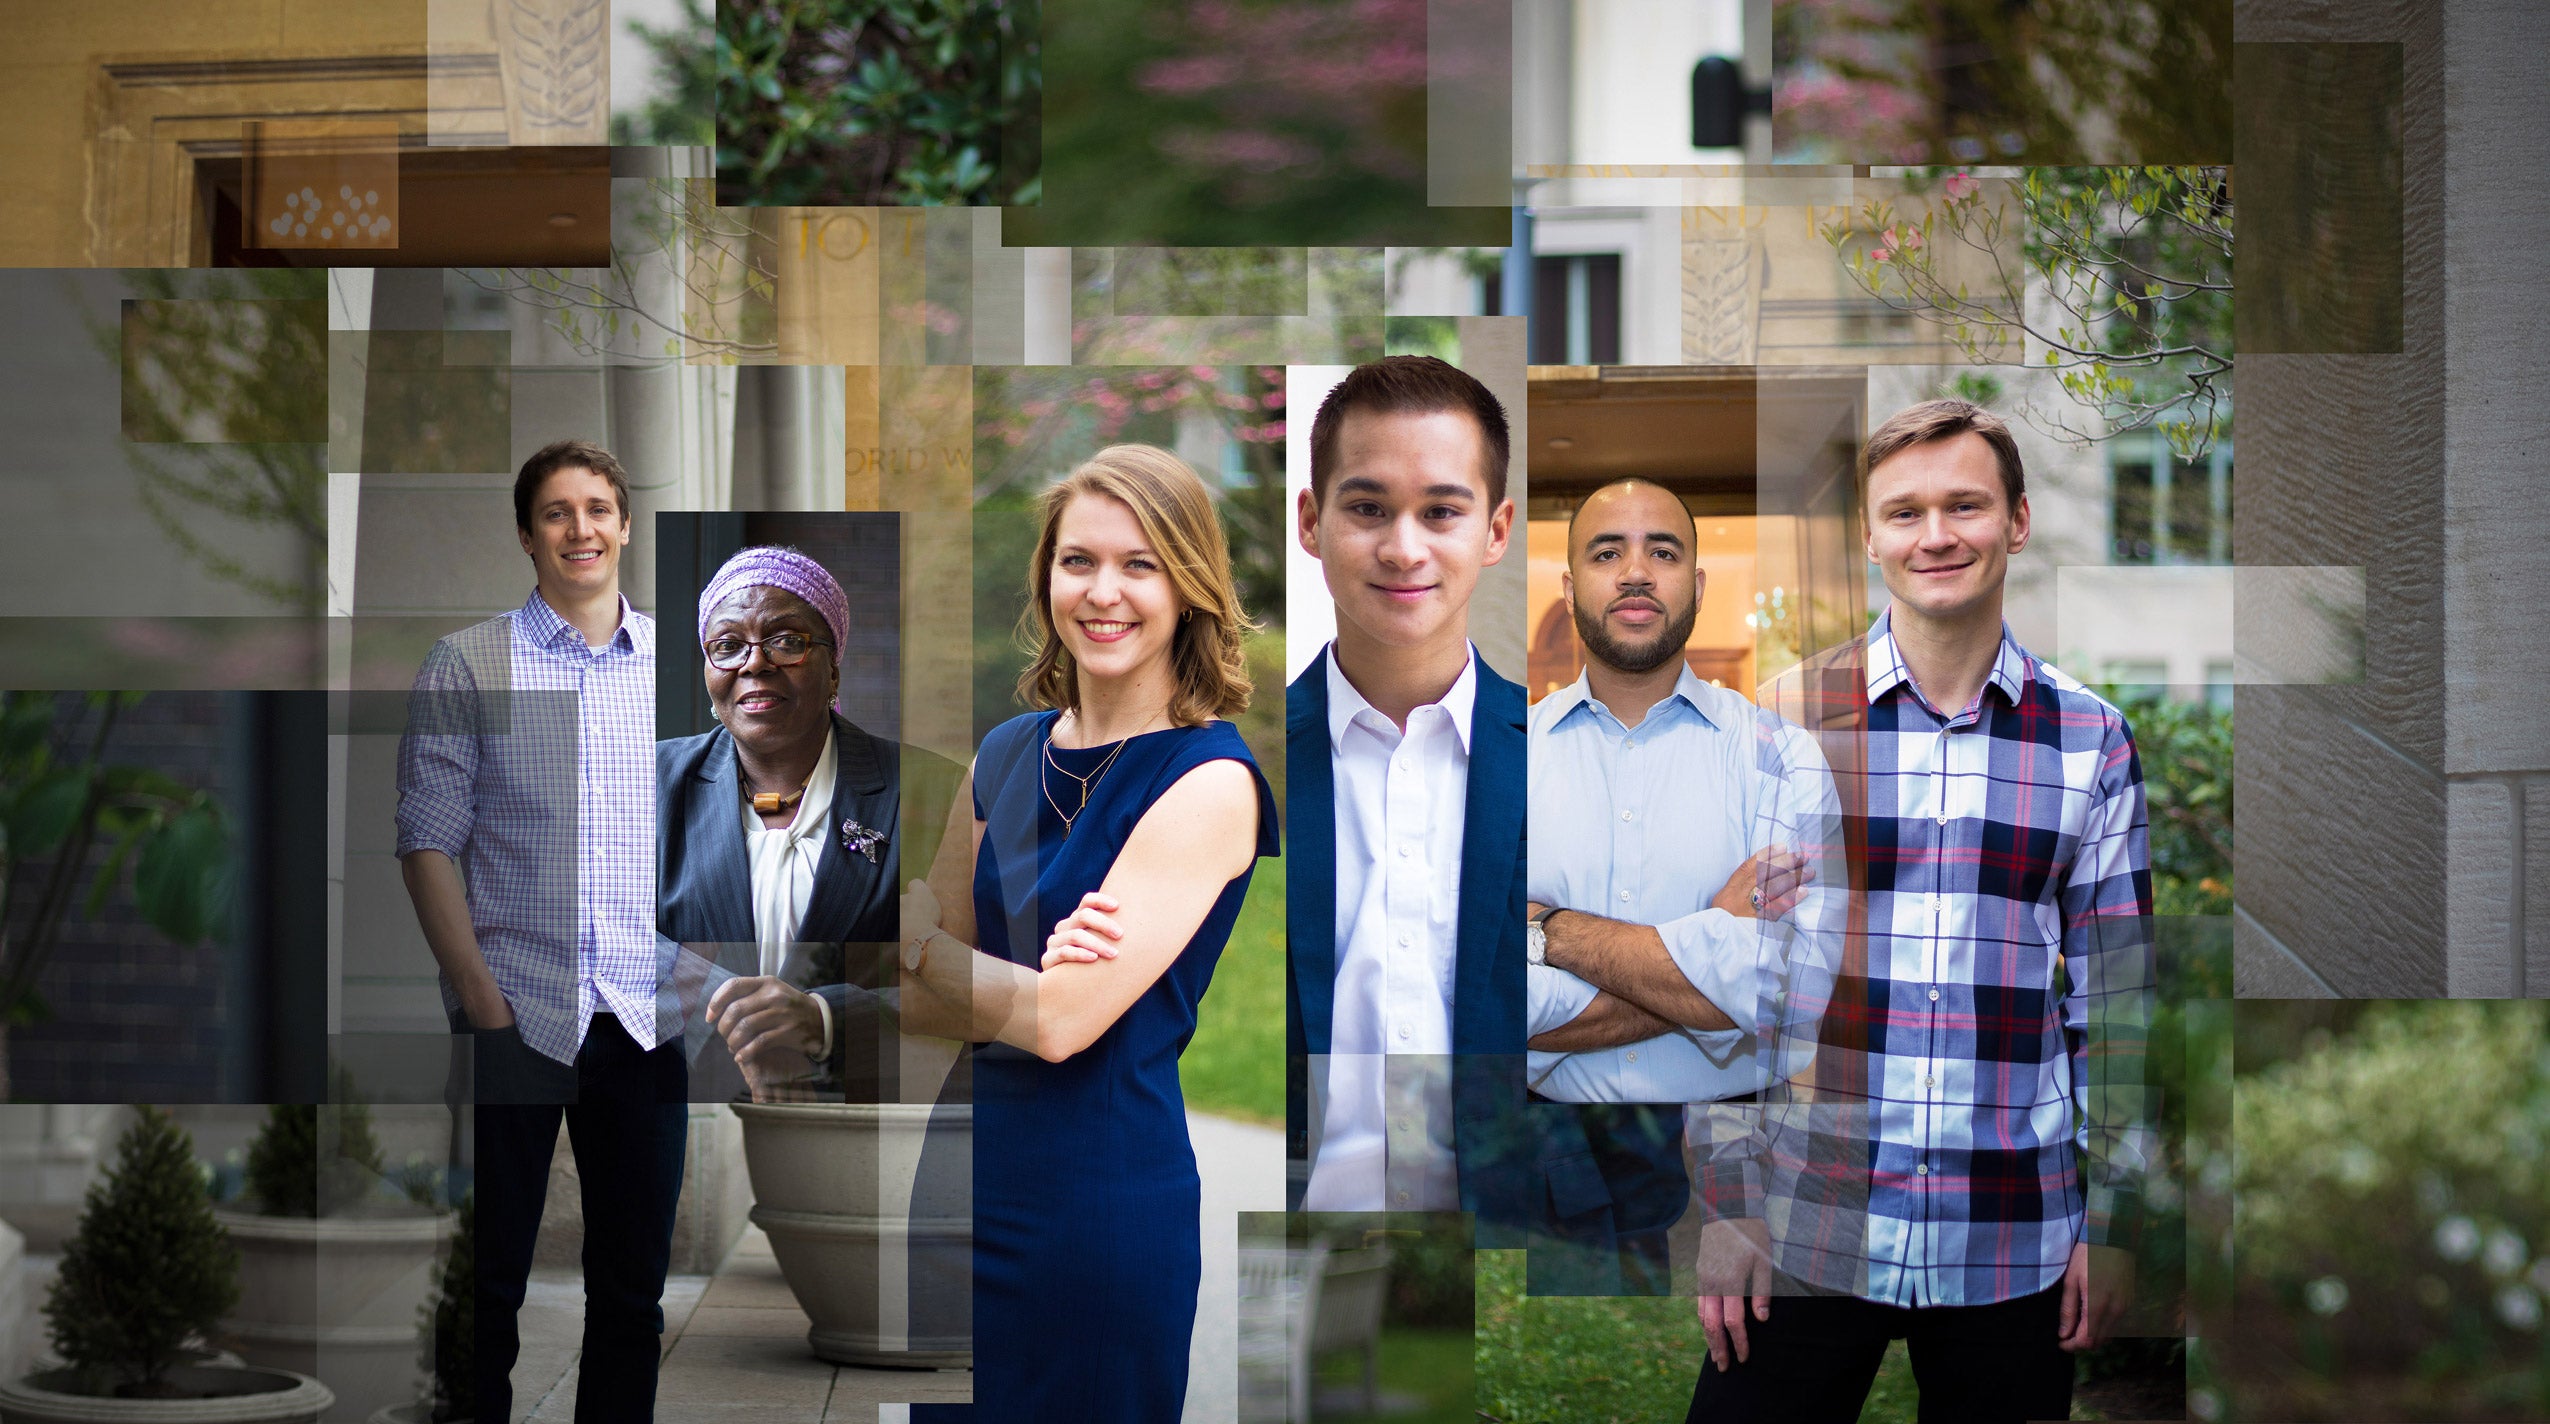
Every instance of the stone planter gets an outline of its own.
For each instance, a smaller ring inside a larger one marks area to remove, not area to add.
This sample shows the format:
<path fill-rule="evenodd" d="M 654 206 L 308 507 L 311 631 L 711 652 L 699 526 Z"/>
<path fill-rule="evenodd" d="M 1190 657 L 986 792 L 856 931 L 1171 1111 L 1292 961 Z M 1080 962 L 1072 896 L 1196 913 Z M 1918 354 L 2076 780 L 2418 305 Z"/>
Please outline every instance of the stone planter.
<path fill-rule="evenodd" d="M 756 1202 L 750 1219 L 766 1233 L 782 1273 L 811 1322 L 809 1343 L 816 1356 L 835 1363 L 914 1368 L 971 1366 L 971 1107 L 915 1104 L 735 1104 L 731 1105 L 742 1121 L 745 1155 Z M 915 1184 L 926 1133 L 931 1144 L 929 1180 Z"/>
<path fill-rule="evenodd" d="M 330 1420 L 362 1420 L 384 1406 L 414 1401 L 418 1375 L 418 1310 L 427 1297 L 436 1251 L 454 1227 L 451 1214 L 429 1214 L 299 1218 L 222 1211 L 215 1213 L 241 1255 L 241 1302 L 214 1332 L 215 1342 L 234 1350 L 252 1365 L 313 1375 L 327 1382 L 337 1399 Z"/>
<path fill-rule="evenodd" d="M 203 1391 L 207 1398 L 139 1399 L 94 1396 L 70 1392 L 77 1382 L 75 1371 L 47 1370 L 0 1385 L 0 1424 L 317 1424 L 335 1404 L 335 1395 L 320 1381 L 288 1370 L 183 1364 L 170 1370 L 167 1379 L 182 1387 Z"/>

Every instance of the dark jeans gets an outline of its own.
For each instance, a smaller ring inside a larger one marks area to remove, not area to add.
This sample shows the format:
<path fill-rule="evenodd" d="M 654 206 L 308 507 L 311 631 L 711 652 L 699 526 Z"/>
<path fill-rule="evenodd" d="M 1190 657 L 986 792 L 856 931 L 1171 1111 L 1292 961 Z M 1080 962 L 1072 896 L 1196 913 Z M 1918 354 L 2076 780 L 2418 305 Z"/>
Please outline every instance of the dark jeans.
<path fill-rule="evenodd" d="M 2075 1358 L 2058 1347 L 2059 1285 L 2037 1294 L 1988 1305 L 1905 1309 L 1837 1295 L 1775 1295 L 1766 1321 L 1747 1320 L 1749 1357 L 1723 1373 L 1705 1355 L 1686 1424 L 1763 1421 L 1804 1424 L 1855 1424 L 1891 1338 L 1904 1338 L 1919 1389 L 1920 1424 L 2008 1424 L 2069 1418 Z"/>
<path fill-rule="evenodd" d="M 576 1416 L 580 1424 L 617 1424 L 652 1419 L 663 1320 L 660 1302 L 668 1270 L 672 1229 L 683 1176 L 687 1122 L 687 1078 L 680 1040 L 642 1050 L 611 1014 L 594 1015 L 576 1064 L 570 1067 L 527 1049 L 514 1029 L 469 1034 L 474 1050 L 476 1193 L 476 1419 L 509 1419 L 512 1369 L 519 1353 L 518 1313 L 523 1303 L 562 1115 L 583 1185 L 585 1309 Z"/>

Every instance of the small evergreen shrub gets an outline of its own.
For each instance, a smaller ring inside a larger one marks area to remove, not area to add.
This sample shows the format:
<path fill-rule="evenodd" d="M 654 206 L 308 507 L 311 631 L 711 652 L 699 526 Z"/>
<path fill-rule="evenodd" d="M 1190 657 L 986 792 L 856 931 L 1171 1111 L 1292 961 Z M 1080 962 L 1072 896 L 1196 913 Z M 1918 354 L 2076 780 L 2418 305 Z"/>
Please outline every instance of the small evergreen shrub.
<path fill-rule="evenodd" d="M 474 1418 L 476 1405 L 474 1362 L 474 1194 L 464 1197 L 458 1209 L 457 1226 L 444 1261 L 436 1275 L 434 1292 L 420 1308 L 425 1344 L 419 1364 L 429 1374 L 427 1400 L 431 1424 L 452 1424 Z"/>
<path fill-rule="evenodd" d="M 168 1114 L 144 1104 L 119 1142 L 115 1163 L 89 1191 L 77 1232 L 67 1244 L 45 1308 L 54 1349 L 98 1395 L 145 1396 L 171 1393 L 163 1378 L 189 1340 L 208 1331 L 235 1303 L 239 1295 L 237 1255 L 215 1218 L 190 1138 Z"/>
<path fill-rule="evenodd" d="M 251 1148 L 246 1171 L 247 1190 L 259 1209 L 267 1215 L 313 1217 L 338 1213 L 369 1195 L 382 1171 L 381 1152 L 373 1133 L 368 1108 L 356 1101 L 325 1105 L 337 1128 L 333 1151 L 322 1153 L 320 1105 L 280 1104 L 270 1106 L 268 1119 Z"/>

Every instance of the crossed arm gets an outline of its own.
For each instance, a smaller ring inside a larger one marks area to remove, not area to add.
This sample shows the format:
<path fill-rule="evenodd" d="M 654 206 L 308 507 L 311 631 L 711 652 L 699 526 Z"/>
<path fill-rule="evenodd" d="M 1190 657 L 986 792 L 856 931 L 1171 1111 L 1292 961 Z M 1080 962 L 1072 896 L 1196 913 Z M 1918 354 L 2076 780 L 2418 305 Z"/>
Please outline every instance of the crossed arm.
<path fill-rule="evenodd" d="M 1586 1013 L 1601 1007 L 1604 996 L 1621 1002 L 1620 1007 L 1603 1009 L 1603 1021 L 1621 1033 L 1652 1023 L 1658 1026 L 1638 1037 L 1653 1037 L 1677 1025 L 1700 1030 L 1731 1029 L 1734 1021 L 1698 991 L 1675 963 L 1656 928 L 1564 909 L 1544 922 L 1546 963 L 1582 978 L 1602 991 Z M 1585 1016 L 1575 1021 L 1551 1033 L 1575 1029 Z M 1534 904 L 1528 912 L 1537 916 L 1545 907 Z"/>
<path fill-rule="evenodd" d="M 1595 985 L 1598 994 L 1573 1020 L 1532 1037 L 1528 1047 L 1543 1052 L 1579 1052 L 1633 1044 L 1683 1028 L 1705 1031 L 1735 1028 L 1732 1018 L 1694 987 L 1672 956 L 1657 928 L 1564 908 L 1544 921 L 1546 963 Z M 1794 904 L 1811 872 L 1801 857 L 1774 845 L 1743 861 L 1711 903 L 1739 918 L 1754 918 L 1753 894 L 1758 885 L 1766 899 L 1762 913 L 1776 917 Z M 1532 903 L 1527 913 L 1538 916 L 1545 906 Z"/>
<path fill-rule="evenodd" d="M 1108 871 L 1099 893 L 1120 907 L 1112 917 L 1114 956 L 1087 960 L 1050 960 L 1042 971 L 981 953 L 970 888 L 984 824 L 971 819 L 971 772 L 956 799 L 950 826 L 928 880 L 913 882 L 904 899 L 903 1024 L 910 1031 L 978 1042 L 999 1041 L 1057 1063 L 1092 1045 L 1176 961 L 1230 881 L 1246 870 L 1255 857 L 1258 806 L 1255 784 L 1246 765 L 1218 759 L 1188 771 L 1146 811 Z M 956 835 L 956 816 L 966 816 L 970 835 Z"/>
<path fill-rule="evenodd" d="M 1135 908 L 1112 918 L 1120 936 L 1121 957 L 1039 971 L 979 953 L 971 885 L 984 824 L 972 818 L 971 770 L 953 798 L 948 829 L 926 879 L 911 882 L 902 903 L 904 965 L 897 996 L 905 1032 L 976 1042 L 1002 1041 L 1057 1063 L 1095 1042 L 1175 961 L 1229 881 L 1246 869 L 1256 855 L 1256 787 L 1245 765 L 1224 759 L 1188 771 L 1145 813 L 1107 874 L 1102 893 Z M 827 1049 L 813 997 L 776 979 L 729 980 L 711 999 L 707 1011 L 749 1073 L 767 1053 L 787 1072 L 799 1055 L 819 1059 Z M 926 946 L 917 972 L 910 968 L 916 944 Z"/>

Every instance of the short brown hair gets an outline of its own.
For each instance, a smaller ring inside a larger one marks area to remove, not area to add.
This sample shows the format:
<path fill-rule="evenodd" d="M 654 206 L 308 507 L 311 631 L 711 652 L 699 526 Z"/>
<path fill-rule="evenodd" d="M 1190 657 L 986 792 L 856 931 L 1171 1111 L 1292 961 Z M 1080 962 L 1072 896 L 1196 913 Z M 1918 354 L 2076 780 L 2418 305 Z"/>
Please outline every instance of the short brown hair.
<path fill-rule="evenodd" d="M 561 440 L 542 447 L 522 465 L 512 492 L 518 528 L 528 534 L 532 502 L 545 480 L 561 469 L 585 468 L 603 477 L 611 485 L 624 525 L 631 517 L 626 472 L 615 457 L 598 445 L 578 440 Z"/>
<path fill-rule="evenodd" d="M 1509 458 L 1509 430 L 1506 409 L 1480 381 L 1456 366 L 1432 356 L 1398 355 L 1359 365 L 1332 388 L 1320 406 L 1311 428 L 1311 486 L 1314 502 L 1322 502 L 1335 473 L 1338 435 L 1346 414 L 1358 409 L 1381 414 L 1456 411 L 1469 413 L 1480 426 L 1485 452 L 1482 471 L 1491 509 L 1505 499 Z"/>
<path fill-rule="evenodd" d="M 1958 398 L 1940 398 L 1921 402 L 1898 411 L 1872 432 L 1861 451 L 1857 467 L 1862 505 L 1866 504 L 1869 474 L 1884 461 L 1906 449 L 1968 433 L 1980 435 L 1995 453 L 2007 502 L 2014 510 L 2025 491 L 2024 469 L 2014 437 L 2005 421 L 1978 403 Z"/>
<path fill-rule="evenodd" d="M 1193 727 L 1246 710 L 1252 690 L 1243 638 L 1257 627 L 1240 606 L 1226 539 L 1211 493 L 1196 472 L 1174 453 L 1148 444 L 1121 444 L 1102 449 L 1045 492 L 1040 508 L 1041 528 L 1028 576 L 1029 602 L 1019 622 L 1019 637 L 1034 656 L 1017 683 L 1020 697 L 1032 707 L 1078 710 L 1077 675 L 1052 618 L 1050 588 L 1060 517 L 1075 496 L 1095 493 L 1127 504 L 1191 613 L 1174 630 L 1171 660 L 1177 683 L 1168 711 L 1174 723 Z"/>

